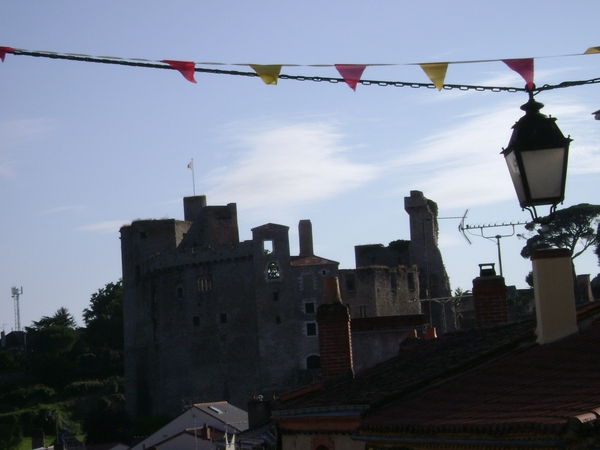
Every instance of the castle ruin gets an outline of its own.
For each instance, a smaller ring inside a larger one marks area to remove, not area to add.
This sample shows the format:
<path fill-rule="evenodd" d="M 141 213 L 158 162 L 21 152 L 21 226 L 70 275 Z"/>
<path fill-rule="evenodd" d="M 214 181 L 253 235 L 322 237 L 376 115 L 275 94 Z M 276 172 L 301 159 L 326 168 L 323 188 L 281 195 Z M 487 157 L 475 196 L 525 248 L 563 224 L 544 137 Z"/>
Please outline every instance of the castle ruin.
<path fill-rule="evenodd" d="M 289 227 L 270 223 L 252 229 L 252 239 L 240 243 L 236 204 L 208 207 L 205 196 L 184 197 L 184 219 L 137 220 L 121 228 L 125 338 L 125 380 L 127 411 L 133 417 L 154 414 L 176 415 L 184 403 L 224 400 L 243 407 L 253 395 L 268 396 L 312 382 L 319 376 L 320 362 L 316 313 L 323 300 L 323 278 L 340 276 L 342 298 L 357 318 L 421 313 L 422 295 L 418 286 L 428 286 L 438 296 L 450 290 L 437 245 L 437 207 L 416 190 L 406 202 L 411 221 L 411 241 L 397 241 L 386 247 L 380 245 L 356 246 L 356 269 L 339 271 L 339 262 L 314 255 L 312 227 L 310 220 L 299 221 L 299 255 L 290 255 Z"/>

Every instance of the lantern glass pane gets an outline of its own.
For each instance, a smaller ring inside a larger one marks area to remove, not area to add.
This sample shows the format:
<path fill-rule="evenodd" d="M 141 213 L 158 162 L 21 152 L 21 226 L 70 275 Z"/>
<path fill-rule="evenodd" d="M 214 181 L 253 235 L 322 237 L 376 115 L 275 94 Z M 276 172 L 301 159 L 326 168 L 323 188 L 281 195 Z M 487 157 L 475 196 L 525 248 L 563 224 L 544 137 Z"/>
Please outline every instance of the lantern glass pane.
<path fill-rule="evenodd" d="M 514 151 L 510 151 L 512 152 L 505 154 L 505 160 L 507 164 L 512 181 L 516 191 L 519 203 L 523 203 L 526 199 L 525 190 L 524 191 L 523 181 L 519 169 L 517 160 Z"/>
<path fill-rule="evenodd" d="M 563 178 L 565 158 L 565 147 L 555 148 L 527 151 L 521 153 L 523 165 L 532 201 L 534 202 L 541 199 L 560 198 L 562 193 Z"/>

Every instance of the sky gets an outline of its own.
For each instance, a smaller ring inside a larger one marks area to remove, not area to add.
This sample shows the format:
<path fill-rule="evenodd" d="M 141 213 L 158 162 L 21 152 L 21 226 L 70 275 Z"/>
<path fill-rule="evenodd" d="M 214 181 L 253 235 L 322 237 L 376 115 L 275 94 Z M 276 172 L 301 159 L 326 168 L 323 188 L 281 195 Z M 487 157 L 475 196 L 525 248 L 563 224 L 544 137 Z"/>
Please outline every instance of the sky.
<path fill-rule="evenodd" d="M 439 205 L 439 244 L 452 288 L 470 289 L 482 263 L 498 263 L 498 234 L 506 283 L 523 289 L 532 262 L 521 257 L 523 225 L 473 230 L 468 243 L 458 230 L 461 216 L 469 226 L 527 222 L 531 216 L 520 208 L 501 151 L 508 144 L 512 126 L 524 113 L 518 108 L 527 101 L 527 93 L 358 85 L 355 92 L 347 84 L 279 79 L 277 85 L 267 85 L 258 78 L 196 72 L 193 84 L 176 71 L 72 61 L 7 54 L 0 66 L 0 322 L 6 333 L 17 326 L 11 287 L 24 288 L 19 300 L 21 328 L 65 306 L 79 323 L 93 293 L 121 277 L 119 228 L 137 219 L 183 218 L 182 197 L 205 193 L 209 205 L 237 204 L 241 240 L 251 239 L 251 228 L 270 222 L 290 226 L 291 254 L 298 254 L 298 221 L 312 220 L 315 254 L 340 262 L 340 268 L 354 268 L 354 246 L 411 239 L 403 199 L 416 189 Z M 596 1 L 508 0 L 498 3 L 475 1 L 379 0 L 368 2 L 342 0 L 290 2 L 265 0 L 224 2 L 215 0 L 129 1 L 0 1 L 0 46 L 96 56 L 221 63 L 225 66 L 195 66 L 252 72 L 246 64 L 293 64 L 282 68 L 283 74 L 340 78 L 333 64 L 387 64 L 367 67 L 362 79 L 430 83 L 418 63 L 492 60 L 448 66 L 445 83 L 479 86 L 525 87 L 524 79 L 499 60 L 510 58 L 534 58 L 536 86 L 600 78 L 600 55 L 582 55 L 590 47 L 600 46 L 597 22 L 600 6 Z M 589 85 L 544 91 L 535 97 L 546 106 L 541 112 L 556 117 L 562 132 L 572 138 L 564 207 L 582 203 L 599 204 L 600 124 L 591 114 L 600 108 L 600 85 Z M 577 273 L 595 276 L 599 271 L 597 258 L 590 250 L 575 260 Z"/>

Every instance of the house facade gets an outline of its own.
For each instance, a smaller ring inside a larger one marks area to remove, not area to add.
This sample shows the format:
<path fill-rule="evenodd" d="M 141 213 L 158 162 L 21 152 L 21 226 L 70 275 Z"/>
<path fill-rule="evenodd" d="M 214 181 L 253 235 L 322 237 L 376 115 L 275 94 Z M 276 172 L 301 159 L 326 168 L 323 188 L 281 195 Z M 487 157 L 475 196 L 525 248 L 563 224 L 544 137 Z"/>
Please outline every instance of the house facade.
<path fill-rule="evenodd" d="M 350 376 L 340 377 L 340 370 L 328 381 L 281 397 L 273 415 L 284 450 L 307 448 L 322 450 L 349 449 L 456 449 L 463 450 L 513 448 L 563 449 L 597 449 L 600 444 L 600 386 L 593 375 L 600 369 L 600 303 L 591 303 L 576 311 L 572 285 L 569 253 L 562 250 L 544 250 L 534 255 L 533 264 L 538 284 L 536 288 L 536 318 L 510 323 L 504 279 L 488 268 L 474 280 L 473 293 L 478 326 L 469 330 L 452 332 L 433 339 L 415 337 L 402 341 L 397 355 L 377 365 Z"/>

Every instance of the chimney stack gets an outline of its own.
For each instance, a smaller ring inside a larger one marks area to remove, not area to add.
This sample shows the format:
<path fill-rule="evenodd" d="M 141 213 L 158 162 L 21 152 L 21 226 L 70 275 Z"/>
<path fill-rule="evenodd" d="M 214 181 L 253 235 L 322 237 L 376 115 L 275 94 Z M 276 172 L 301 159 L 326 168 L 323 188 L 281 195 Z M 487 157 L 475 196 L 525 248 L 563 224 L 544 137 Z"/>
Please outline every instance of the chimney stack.
<path fill-rule="evenodd" d="M 545 249 L 534 251 L 532 258 L 537 324 L 537 342 L 541 344 L 549 343 L 578 332 L 576 314 L 571 255 L 570 251 L 566 249 Z"/>
<path fill-rule="evenodd" d="M 314 256 L 313 244 L 312 225 L 310 220 L 300 220 L 299 225 L 299 239 L 300 251 L 299 256 Z"/>
<path fill-rule="evenodd" d="M 262 396 L 258 396 L 249 401 L 247 406 L 248 408 L 248 421 L 250 429 L 263 425 L 267 423 L 271 420 L 271 416 L 272 406 L 273 402 L 269 400 L 264 400 Z"/>
<path fill-rule="evenodd" d="M 496 275 L 494 263 L 488 264 L 480 264 L 480 276 L 473 280 L 473 296 L 476 320 L 476 324 L 478 328 L 500 324 L 509 322 L 508 321 L 507 288 L 503 277 Z"/>
<path fill-rule="evenodd" d="M 208 423 L 204 423 L 204 425 L 201 429 L 201 439 L 206 440 L 211 440 L 211 432 L 210 427 L 206 424 Z"/>
<path fill-rule="evenodd" d="M 317 323 L 318 327 L 321 367 L 321 371 L 323 379 L 329 379 L 343 376 L 354 377 L 351 339 L 350 316 L 348 309 L 341 301 L 338 277 L 326 277 L 324 281 L 324 302 L 317 310 Z"/>
<path fill-rule="evenodd" d="M 583 303 L 586 303 L 594 300 L 592 291 L 591 287 L 590 274 L 584 274 L 582 275 L 577 275 L 576 279 L 577 281 L 579 299 L 577 299 Z"/>

